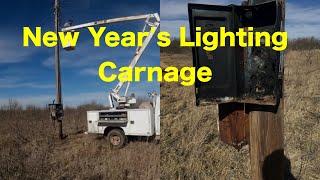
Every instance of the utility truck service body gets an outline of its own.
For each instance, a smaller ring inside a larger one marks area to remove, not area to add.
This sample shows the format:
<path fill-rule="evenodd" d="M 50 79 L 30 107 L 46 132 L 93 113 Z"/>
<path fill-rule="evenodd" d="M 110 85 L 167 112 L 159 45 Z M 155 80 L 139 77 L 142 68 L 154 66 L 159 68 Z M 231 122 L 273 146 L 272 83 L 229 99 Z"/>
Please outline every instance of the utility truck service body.
<path fill-rule="evenodd" d="M 88 111 L 87 113 L 88 133 L 95 133 L 107 135 L 107 139 L 111 145 L 118 148 L 122 147 L 126 144 L 128 136 L 153 137 L 159 138 L 160 134 L 160 96 L 155 91 L 149 94 L 153 101 L 152 104 L 145 102 L 146 104 L 142 103 L 140 108 L 133 108 L 133 105 L 136 104 L 136 98 L 133 96 L 127 96 L 128 91 L 130 86 L 130 82 L 124 82 L 120 81 L 111 91 L 108 96 L 109 104 L 111 107 L 107 110 Z M 148 35 L 143 40 L 142 45 L 137 47 L 135 51 L 132 59 L 128 67 L 132 69 L 135 67 L 160 24 L 160 18 L 157 12 L 153 14 L 149 14 L 116 18 L 92 22 L 72 26 L 70 21 L 62 30 L 62 32 L 74 32 L 77 30 L 90 27 L 135 20 L 144 20 L 142 34 L 148 31 Z M 70 47 L 70 43 L 63 48 L 68 51 L 76 49 L 74 47 Z M 57 110 L 60 104 L 52 104 L 50 109 Z M 124 85 L 126 84 L 125 92 L 124 95 L 120 95 L 120 91 Z M 54 110 L 52 114 L 56 114 Z"/>
<path fill-rule="evenodd" d="M 160 98 L 161 97 L 157 96 L 156 103 L 153 107 L 149 108 L 141 109 L 123 109 L 109 110 L 87 111 L 88 133 L 94 133 L 103 134 L 107 135 L 112 129 L 121 129 L 126 136 L 145 136 L 149 137 L 154 136 L 160 137 L 160 106 L 159 108 L 160 102 Z"/>

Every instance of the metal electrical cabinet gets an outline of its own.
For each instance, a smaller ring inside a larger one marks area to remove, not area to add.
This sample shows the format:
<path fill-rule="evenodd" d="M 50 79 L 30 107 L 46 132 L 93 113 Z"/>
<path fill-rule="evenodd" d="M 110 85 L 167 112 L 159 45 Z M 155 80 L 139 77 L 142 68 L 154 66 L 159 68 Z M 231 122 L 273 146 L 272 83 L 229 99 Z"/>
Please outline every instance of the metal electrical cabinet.
<path fill-rule="evenodd" d="M 198 68 L 205 66 L 209 67 L 212 71 L 212 79 L 208 82 L 203 83 L 197 80 L 195 84 L 196 101 L 198 105 L 221 104 L 219 103 L 237 102 L 258 104 L 267 105 L 275 105 L 278 103 L 282 93 L 282 69 L 281 53 L 273 50 L 272 47 L 264 47 L 266 46 L 244 48 L 239 46 L 238 38 L 236 38 L 235 47 L 230 47 L 230 42 L 226 38 L 226 47 L 219 47 L 213 51 L 206 51 L 202 47 L 192 47 L 194 67 Z M 239 6 L 233 5 L 227 6 L 192 4 L 188 4 L 189 19 L 190 27 L 190 35 L 191 41 L 195 42 L 196 27 L 201 27 L 201 33 L 209 32 L 219 32 L 221 27 L 225 27 L 227 32 L 237 32 L 239 28 L 254 27 L 254 31 L 268 31 L 272 36 L 273 32 L 280 31 L 281 23 L 281 5 L 276 1 L 272 1 L 267 3 L 251 6 Z"/>

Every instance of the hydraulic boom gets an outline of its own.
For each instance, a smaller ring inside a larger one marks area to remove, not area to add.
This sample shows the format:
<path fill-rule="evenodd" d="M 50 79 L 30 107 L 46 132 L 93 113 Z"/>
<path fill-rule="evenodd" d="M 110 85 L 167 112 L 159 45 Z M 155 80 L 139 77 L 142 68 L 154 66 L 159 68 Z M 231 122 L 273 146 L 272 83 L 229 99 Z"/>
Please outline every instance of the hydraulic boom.
<path fill-rule="evenodd" d="M 134 56 L 129 66 L 132 70 L 135 67 L 149 43 L 160 24 L 160 18 L 157 12 L 153 14 L 148 14 L 144 15 L 132 16 L 118 18 L 103 20 L 92 22 L 77 25 L 73 26 L 64 27 L 62 30 L 64 32 L 73 32 L 80 29 L 89 27 L 98 26 L 106 24 L 116 23 L 120 22 L 138 20 L 145 19 L 145 23 L 142 32 L 146 32 L 149 28 L 149 31 L 148 35 L 144 40 L 142 46 L 138 46 L 136 49 Z M 130 82 L 119 82 L 114 89 L 111 89 L 111 91 L 108 96 L 110 105 L 112 109 L 119 108 L 123 108 L 131 106 L 131 105 L 136 103 L 136 99 L 133 97 L 128 97 L 127 95 L 130 84 Z M 122 97 L 119 93 L 124 84 L 127 83 L 126 89 L 124 94 Z M 152 27 L 154 27 L 154 30 L 151 30 Z M 65 47 L 66 50 L 70 47 Z"/>

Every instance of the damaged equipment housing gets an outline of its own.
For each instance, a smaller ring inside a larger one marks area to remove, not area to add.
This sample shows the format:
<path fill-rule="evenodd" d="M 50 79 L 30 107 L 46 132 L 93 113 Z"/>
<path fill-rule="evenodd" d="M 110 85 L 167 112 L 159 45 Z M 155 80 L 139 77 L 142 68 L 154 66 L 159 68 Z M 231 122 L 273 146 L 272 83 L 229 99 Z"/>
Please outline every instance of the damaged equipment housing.
<path fill-rule="evenodd" d="M 248 103 L 266 105 L 276 105 L 282 94 L 282 86 L 283 68 L 282 53 L 274 50 L 270 47 L 265 46 L 244 48 L 239 46 L 238 38 L 236 38 L 236 47 L 229 47 L 230 43 L 227 38 L 225 47 L 219 47 L 214 51 L 206 51 L 201 47 L 192 47 L 194 65 L 197 69 L 203 66 L 209 67 L 212 71 L 212 79 L 208 82 L 204 83 L 197 80 L 195 84 L 196 99 L 197 105 L 205 105 L 235 102 Z M 190 25 L 191 41 L 195 40 L 196 27 L 201 27 L 202 34 L 209 31 L 214 32 L 219 32 L 220 27 L 225 27 L 226 31 L 237 32 L 239 28 L 254 27 L 254 31 L 262 32 L 265 31 L 271 35 L 275 32 L 280 31 L 281 23 L 281 4 L 275 1 L 252 6 L 239 6 L 233 5 L 227 6 L 192 4 L 188 4 L 189 19 Z"/>

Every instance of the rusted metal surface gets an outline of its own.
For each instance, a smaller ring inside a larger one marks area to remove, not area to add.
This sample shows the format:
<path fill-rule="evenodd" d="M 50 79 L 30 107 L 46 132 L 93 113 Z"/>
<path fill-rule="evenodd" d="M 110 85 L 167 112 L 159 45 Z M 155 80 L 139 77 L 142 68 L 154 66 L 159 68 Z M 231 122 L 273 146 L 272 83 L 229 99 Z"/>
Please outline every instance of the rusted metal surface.
<path fill-rule="evenodd" d="M 208 105 L 235 102 L 248 103 L 264 105 L 276 105 L 281 97 L 281 80 L 279 80 L 281 73 L 279 69 L 281 70 L 280 53 L 272 50 L 272 47 L 253 47 L 244 52 L 241 46 L 232 47 L 228 46 L 230 42 L 226 42 L 226 47 L 218 47 L 215 51 L 207 52 L 201 47 L 193 47 L 193 56 L 194 66 L 198 68 L 202 66 L 207 66 L 213 71 L 212 80 L 208 82 L 204 83 L 196 81 L 195 85 L 196 99 L 197 105 Z M 195 41 L 195 28 L 200 26 L 203 33 L 210 31 L 215 32 L 219 31 L 219 27 L 226 27 L 226 31 L 236 32 L 239 28 L 246 27 L 254 27 L 254 31 L 266 31 L 272 34 L 276 31 L 280 30 L 280 23 L 277 19 L 281 6 L 275 1 L 270 2 L 254 6 L 236 6 L 232 5 L 228 6 L 203 5 L 195 4 L 189 4 L 189 10 L 190 32 L 191 41 Z"/>
<path fill-rule="evenodd" d="M 259 47 L 253 47 L 249 48 L 248 55 L 248 64 L 245 68 L 245 92 L 244 96 L 250 97 L 254 97 L 258 101 L 262 102 L 267 100 L 272 101 L 274 106 L 280 98 L 280 91 L 281 87 L 279 83 L 279 77 L 280 53 L 272 49 L 272 47 L 266 47 L 263 46 Z M 272 34 L 277 30 L 272 26 L 263 27 L 255 28 L 255 31 L 260 32 L 268 32 Z M 273 98 L 267 96 L 273 96 Z"/>
<path fill-rule="evenodd" d="M 240 149 L 245 145 L 249 143 L 249 116 L 248 111 L 246 111 L 244 107 L 245 107 L 243 103 L 227 103 L 223 104 L 219 104 L 219 127 L 220 137 L 221 141 L 234 147 L 239 150 Z"/>
<path fill-rule="evenodd" d="M 266 95 L 268 96 L 256 97 L 249 97 L 249 96 L 245 98 L 246 97 L 240 98 L 229 97 L 215 98 L 199 99 L 197 103 L 198 103 L 199 106 L 203 106 L 214 105 L 218 104 L 235 102 L 253 104 L 272 105 L 276 105 L 277 100 L 276 100 L 275 96 L 271 95 Z"/>

